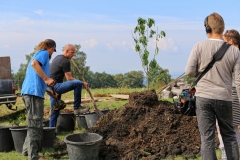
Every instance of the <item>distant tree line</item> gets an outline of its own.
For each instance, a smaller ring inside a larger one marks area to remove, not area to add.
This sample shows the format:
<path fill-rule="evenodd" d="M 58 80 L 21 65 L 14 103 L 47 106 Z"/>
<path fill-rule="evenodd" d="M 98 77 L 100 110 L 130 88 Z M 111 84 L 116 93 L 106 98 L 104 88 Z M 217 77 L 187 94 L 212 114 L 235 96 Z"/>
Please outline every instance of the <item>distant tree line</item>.
<path fill-rule="evenodd" d="M 115 88 L 122 87 L 135 88 L 144 87 L 144 80 L 146 79 L 144 75 L 143 71 L 132 71 L 122 74 L 123 73 L 113 75 L 105 72 L 100 73 L 91 71 L 89 66 L 86 66 L 86 62 L 87 56 L 85 52 L 81 51 L 80 50 L 81 46 L 76 44 L 75 43 L 76 51 L 76 56 L 73 57 L 74 62 L 75 62 L 80 70 L 82 75 L 83 75 L 85 80 L 89 83 L 90 88 L 106 88 L 110 87 Z M 163 85 L 168 84 L 171 80 L 171 76 L 168 71 L 169 70 L 161 68 L 158 64 L 157 66 L 154 70 L 149 73 L 149 84 L 151 88 L 158 87 L 160 86 L 158 85 Z M 13 75 L 15 82 L 20 90 L 25 77 L 27 66 L 30 61 L 30 60 L 34 54 L 34 52 L 33 52 L 28 55 L 24 55 L 26 56 L 26 63 L 21 63 L 18 72 L 14 74 Z M 72 74 L 76 79 L 80 79 L 80 76 L 77 70 L 74 66 L 75 65 L 71 65 L 71 70 Z"/>

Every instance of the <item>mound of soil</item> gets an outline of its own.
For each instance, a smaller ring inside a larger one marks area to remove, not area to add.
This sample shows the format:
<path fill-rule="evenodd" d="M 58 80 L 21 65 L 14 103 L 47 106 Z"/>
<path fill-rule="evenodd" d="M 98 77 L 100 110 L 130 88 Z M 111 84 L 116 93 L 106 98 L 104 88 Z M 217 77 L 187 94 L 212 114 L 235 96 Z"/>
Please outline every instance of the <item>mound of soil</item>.
<path fill-rule="evenodd" d="M 160 159 L 168 157 L 173 157 L 177 155 L 181 155 L 186 158 L 195 158 L 200 155 L 200 135 L 198 129 L 197 121 L 196 117 L 184 116 L 180 114 L 176 114 L 172 103 L 164 101 L 159 101 L 154 89 L 149 91 L 135 92 L 129 95 L 129 103 L 124 106 L 120 109 L 116 109 L 112 110 L 100 118 L 95 127 L 93 127 L 87 131 L 97 133 L 103 136 L 103 140 L 100 147 L 100 159 L 109 160 L 133 160 L 141 158 L 143 159 Z M 217 135 L 216 138 L 216 147 L 218 146 Z"/>

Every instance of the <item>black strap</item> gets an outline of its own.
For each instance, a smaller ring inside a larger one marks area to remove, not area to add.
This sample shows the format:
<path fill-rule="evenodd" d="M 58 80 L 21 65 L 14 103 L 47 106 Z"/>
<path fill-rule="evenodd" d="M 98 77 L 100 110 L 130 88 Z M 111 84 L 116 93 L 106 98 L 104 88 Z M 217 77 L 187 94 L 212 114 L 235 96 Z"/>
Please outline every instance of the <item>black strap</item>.
<path fill-rule="evenodd" d="M 196 85 L 201 78 L 211 69 L 216 61 L 220 61 L 224 55 L 224 54 L 230 45 L 231 44 L 229 44 L 225 42 L 224 42 L 220 49 L 214 54 L 213 59 L 208 65 L 206 69 L 198 76 L 194 83 L 194 86 L 196 86 Z"/>

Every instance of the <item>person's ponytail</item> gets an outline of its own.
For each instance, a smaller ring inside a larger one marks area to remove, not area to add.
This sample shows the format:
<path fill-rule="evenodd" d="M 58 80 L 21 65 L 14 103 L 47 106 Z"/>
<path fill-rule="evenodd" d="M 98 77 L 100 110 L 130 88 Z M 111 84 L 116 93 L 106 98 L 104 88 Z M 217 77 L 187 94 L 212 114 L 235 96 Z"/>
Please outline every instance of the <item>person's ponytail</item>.
<path fill-rule="evenodd" d="M 47 49 L 52 47 L 56 47 L 56 44 L 54 40 L 50 39 L 47 39 L 39 43 L 37 47 L 35 48 L 35 52 L 39 51 L 37 50 L 43 50 L 41 49 L 47 50 Z"/>

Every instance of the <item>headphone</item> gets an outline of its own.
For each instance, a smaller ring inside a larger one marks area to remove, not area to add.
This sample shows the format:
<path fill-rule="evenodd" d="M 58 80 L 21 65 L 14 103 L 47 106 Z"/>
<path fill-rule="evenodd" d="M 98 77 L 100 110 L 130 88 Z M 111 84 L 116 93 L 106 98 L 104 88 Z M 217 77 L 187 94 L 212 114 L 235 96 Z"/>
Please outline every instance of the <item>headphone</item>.
<path fill-rule="evenodd" d="M 205 27 L 206 33 L 211 33 L 212 31 L 213 30 L 209 27 L 211 26 L 208 26 L 208 16 L 207 16 L 204 21 L 204 25 Z"/>

